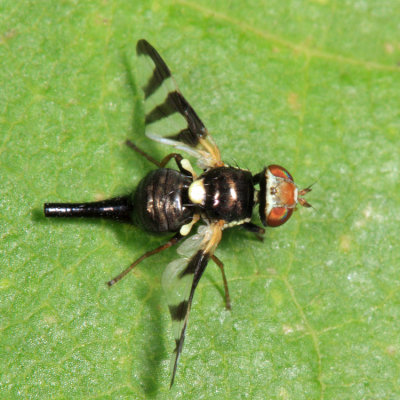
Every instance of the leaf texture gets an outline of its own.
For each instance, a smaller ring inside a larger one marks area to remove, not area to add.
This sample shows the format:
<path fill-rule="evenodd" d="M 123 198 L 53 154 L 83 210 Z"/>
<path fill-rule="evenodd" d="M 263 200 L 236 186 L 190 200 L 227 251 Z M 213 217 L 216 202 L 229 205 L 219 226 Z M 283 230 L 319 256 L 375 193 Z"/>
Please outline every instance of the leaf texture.
<path fill-rule="evenodd" d="M 400 125 L 400 45 L 398 31 L 399 1 L 389 0 L 382 6 L 371 0 L 353 1 L 318 0 L 217 2 L 208 0 L 141 2 L 34 2 L 24 5 L 6 0 L 0 14 L 0 253 L 0 398 L 5 399 L 192 399 L 399 399 L 400 346 L 398 328 L 400 313 L 399 269 L 400 163 L 399 139 Z M 225 161 L 258 172 L 266 165 L 276 163 L 287 168 L 302 188 L 316 181 L 309 199 L 315 210 L 300 210 L 281 228 L 268 230 L 263 244 L 236 227 L 226 231 L 215 255 L 224 261 L 232 299 L 232 312 L 225 311 L 220 271 L 210 264 L 198 287 L 191 314 L 190 329 L 175 386 L 169 391 L 169 358 L 172 347 L 168 307 L 159 282 L 165 266 L 177 257 L 174 248 L 146 261 L 132 274 L 110 290 L 104 284 L 144 252 L 157 246 L 166 239 L 146 236 L 139 229 L 111 222 L 46 220 L 41 213 L 45 201 L 88 201 L 129 193 L 152 166 L 122 144 L 127 137 L 160 160 L 169 150 L 144 137 L 142 99 L 135 83 L 136 66 L 135 45 L 138 39 L 147 38 L 164 57 L 186 97 L 217 142 Z"/>

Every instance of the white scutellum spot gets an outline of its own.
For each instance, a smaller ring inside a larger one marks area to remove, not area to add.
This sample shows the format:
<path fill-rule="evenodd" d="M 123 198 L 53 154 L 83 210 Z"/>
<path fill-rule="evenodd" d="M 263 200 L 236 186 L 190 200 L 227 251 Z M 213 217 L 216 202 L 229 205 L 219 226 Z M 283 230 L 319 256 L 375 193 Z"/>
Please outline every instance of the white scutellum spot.
<path fill-rule="evenodd" d="M 206 191 L 204 185 L 203 179 L 198 179 L 200 180 L 196 180 L 190 185 L 188 193 L 189 197 L 192 203 L 197 204 L 203 204 L 205 203 L 206 195 Z"/>

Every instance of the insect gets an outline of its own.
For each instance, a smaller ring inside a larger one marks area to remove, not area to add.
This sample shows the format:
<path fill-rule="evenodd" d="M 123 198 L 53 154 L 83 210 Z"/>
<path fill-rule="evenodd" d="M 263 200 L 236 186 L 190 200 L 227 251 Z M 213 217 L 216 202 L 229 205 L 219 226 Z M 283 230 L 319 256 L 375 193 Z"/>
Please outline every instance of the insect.
<path fill-rule="evenodd" d="M 189 316 L 195 291 L 210 259 L 217 264 L 221 271 L 224 284 L 226 308 L 230 309 L 230 297 L 223 264 L 215 255 L 215 251 L 222 237 L 223 229 L 239 226 L 253 233 L 261 240 L 265 230 L 251 221 L 253 208 L 258 205 L 260 218 L 263 226 L 274 227 L 282 225 L 289 219 L 298 204 L 307 208 L 311 205 L 302 197 L 311 191 L 311 187 L 299 190 L 289 172 L 281 166 L 270 165 L 254 176 L 250 171 L 227 165 L 222 161 L 219 149 L 196 113 L 177 87 L 165 62 L 154 48 L 145 40 L 139 40 L 136 47 L 138 59 L 147 63 L 148 76 L 143 79 L 143 90 L 146 110 L 145 117 L 146 136 L 165 145 L 170 145 L 194 157 L 202 171 L 198 176 L 189 162 L 178 153 L 170 153 L 160 163 L 128 140 L 127 145 L 158 167 L 146 175 L 131 194 L 102 201 L 87 203 L 44 203 L 44 214 L 48 217 L 98 217 L 130 222 L 148 232 L 158 234 L 174 234 L 171 238 L 159 247 L 145 253 L 120 274 L 107 283 L 112 286 L 126 275 L 143 260 L 180 242 L 177 251 L 180 257 L 167 265 L 162 278 L 162 285 L 166 291 L 176 344 L 171 363 L 172 373 L 170 386 L 173 385 L 180 355 L 182 351 Z M 179 170 L 166 168 L 167 163 L 174 159 Z M 199 222 L 199 227 L 196 234 L 188 236 L 194 225 Z"/>

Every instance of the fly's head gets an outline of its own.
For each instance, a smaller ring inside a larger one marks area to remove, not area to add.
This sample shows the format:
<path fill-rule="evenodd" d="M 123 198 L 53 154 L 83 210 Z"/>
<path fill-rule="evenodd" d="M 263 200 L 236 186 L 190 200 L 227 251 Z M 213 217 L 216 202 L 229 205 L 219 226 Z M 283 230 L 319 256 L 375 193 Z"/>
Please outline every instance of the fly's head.
<path fill-rule="evenodd" d="M 304 207 L 312 207 L 302 196 L 311 191 L 311 187 L 299 190 L 292 177 L 286 169 L 277 165 L 271 165 L 266 168 L 259 175 L 260 192 L 259 193 L 259 210 L 260 218 L 264 226 L 276 227 L 285 223 L 290 217 L 298 204 Z"/>

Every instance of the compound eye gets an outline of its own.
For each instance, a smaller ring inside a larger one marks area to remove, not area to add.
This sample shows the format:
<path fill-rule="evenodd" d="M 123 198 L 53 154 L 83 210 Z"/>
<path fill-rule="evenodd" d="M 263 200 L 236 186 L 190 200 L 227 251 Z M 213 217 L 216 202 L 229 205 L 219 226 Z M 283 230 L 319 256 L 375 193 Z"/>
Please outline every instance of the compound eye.
<path fill-rule="evenodd" d="M 294 182 L 292 177 L 288 171 L 284 168 L 278 165 L 270 165 L 268 168 L 272 175 L 276 176 L 277 177 L 289 180 L 292 182 Z"/>
<path fill-rule="evenodd" d="M 279 207 L 273 207 L 267 217 L 266 224 L 267 225 L 272 227 L 276 227 L 281 225 L 283 224 L 289 219 L 293 212 L 293 208 Z"/>

